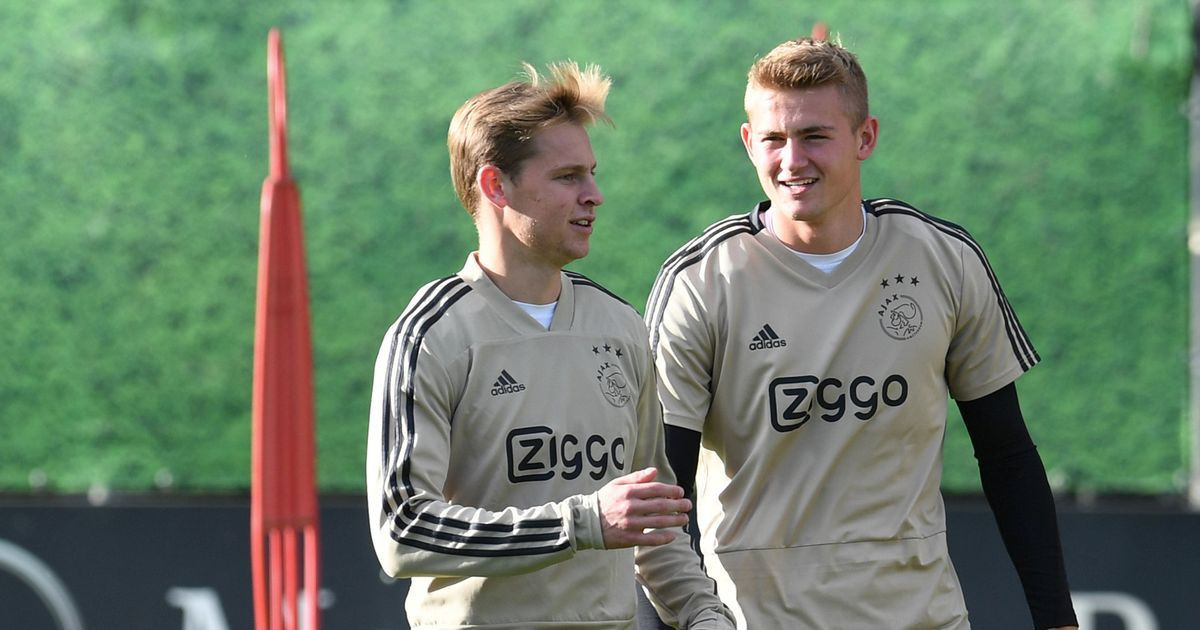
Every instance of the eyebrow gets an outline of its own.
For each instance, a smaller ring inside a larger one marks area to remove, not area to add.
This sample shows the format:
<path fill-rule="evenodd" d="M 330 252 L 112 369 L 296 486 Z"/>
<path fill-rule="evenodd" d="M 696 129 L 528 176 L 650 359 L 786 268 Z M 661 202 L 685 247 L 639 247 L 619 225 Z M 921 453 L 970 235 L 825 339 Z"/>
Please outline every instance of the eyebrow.
<path fill-rule="evenodd" d="M 592 164 L 590 167 L 583 164 L 568 164 L 560 166 L 554 168 L 550 171 L 552 175 L 556 175 L 570 173 L 579 173 L 590 172 L 596 168 L 596 164 Z"/>
<path fill-rule="evenodd" d="M 834 131 L 838 128 L 834 125 L 811 125 L 795 130 L 795 133 L 802 134 L 800 135 L 816 132 L 825 132 Z M 767 129 L 757 132 L 762 135 L 785 133 L 785 130 L 773 129 Z"/>

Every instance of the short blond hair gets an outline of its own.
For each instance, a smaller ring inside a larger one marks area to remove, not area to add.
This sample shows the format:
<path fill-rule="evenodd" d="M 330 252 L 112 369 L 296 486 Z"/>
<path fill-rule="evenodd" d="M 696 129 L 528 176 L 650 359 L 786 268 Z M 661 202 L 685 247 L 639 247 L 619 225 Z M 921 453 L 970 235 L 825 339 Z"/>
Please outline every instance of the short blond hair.
<path fill-rule="evenodd" d="M 843 47 L 836 38 L 832 41 L 804 37 L 783 42 L 753 64 L 749 71 L 744 105 L 748 116 L 752 103 L 752 93 L 759 89 L 780 91 L 784 90 L 805 89 L 834 85 L 839 88 L 845 110 L 854 128 L 859 127 L 868 117 L 869 109 L 867 79 L 855 55 Z"/>
<path fill-rule="evenodd" d="M 468 100 L 457 110 L 450 124 L 447 142 L 449 151 L 451 176 L 458 196 L 465 209 L 474 217 L 481 194 L 475 182 L 477 174 L 484 165 L 492 164 L 510 177 L 517 177 L 523 162 L 534 155 L 534 146 L 531 141 L 540 130 L 562 123 L 572 123 L 587 126 L 598 120 L 612 124 L 603 107 L 612 81 L 594 64 L 581 70 L 576 62 L 568 60 L 549 65 L 550 77 L 542 77 L 532 65 L 524 63 L 525 78 L 480 93 Z"/>

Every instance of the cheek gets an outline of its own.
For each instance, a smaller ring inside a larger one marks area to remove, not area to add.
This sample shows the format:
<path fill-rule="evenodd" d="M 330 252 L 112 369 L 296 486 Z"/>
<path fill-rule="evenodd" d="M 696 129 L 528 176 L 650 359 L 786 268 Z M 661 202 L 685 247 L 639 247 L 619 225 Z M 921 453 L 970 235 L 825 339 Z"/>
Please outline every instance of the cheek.
<path fill-rule="evenodd" d="M 752 160 L 757 170 L 761 172 L 768 173 L 777 169 L 779 162 L 779 153 L 773 150 L 760 148 L 755 150 L 752 156 Z"/>

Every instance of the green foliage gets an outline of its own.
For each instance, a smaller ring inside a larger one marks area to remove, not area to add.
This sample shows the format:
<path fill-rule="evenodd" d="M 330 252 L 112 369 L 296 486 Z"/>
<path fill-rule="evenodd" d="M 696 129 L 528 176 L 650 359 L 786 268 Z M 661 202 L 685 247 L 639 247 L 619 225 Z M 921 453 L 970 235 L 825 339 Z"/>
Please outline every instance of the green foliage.
<path fill-rule="evenodd" d="M 599 63 L 616 81 L 608 106 L 617 126 L 593 132 L 605 201 L 590 256 L 574 266 L 637 304 L 643 304 L 659 262 L 704 225 L 748 208 L 762 196 L 737 136 L 746 69 L 756 56 L 824 19 L 861 58 L 871 80 L 873 109 L 881 119 L 881 145 L 866 167 L 866 195 L 896 197 L 968 227 L 985 248 L 1045 363 L 1021 380 L 1022 405 L 1053 478 L 1069 489 L 1160 493 L 1178 491 L 1186 471 L 1187 253 L 1186 101 L 1191 49 L 1184 0 L 1016 0 L 1007 3 L 929 2 L 782 4 L 775 2 L 510 2 L 207 3 L 54 0 L 0 5 L 0 229 L 0 318 L 7 330 L 0 347 L 0 490 L 24 490 L 43 476 L 50 490 L 72 492 L 97 484 L 135 492 L 166 484 L 183 491 L 239 491 L 249 487 L 249 406 L 260 183 L 266 174 L 265 43 L 268 28 L 281 27 L 287 52 L 292 160 L 303 198 L 317 367 L 319 478 L 325 491 L 360 491 L 371 369 L 381 335 L 420 284 L 458 269 L 475 237 L 449 183 L 444 141 L 449 117 L 465 97 L 514 77 L 523 59 L 539 64 L 563 58 Z M 973 491 L 978 482 L 964 430 L 953 420 L 947 438 L 945 487 Z"/>

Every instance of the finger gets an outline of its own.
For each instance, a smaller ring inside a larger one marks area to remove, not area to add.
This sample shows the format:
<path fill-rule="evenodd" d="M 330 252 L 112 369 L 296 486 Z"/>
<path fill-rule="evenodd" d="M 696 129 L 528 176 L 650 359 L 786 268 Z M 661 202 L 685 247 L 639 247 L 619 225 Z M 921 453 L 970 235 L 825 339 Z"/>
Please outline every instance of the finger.
<path fill-rule="evenodd" d="M 654 499 L 658 498 L 677 499 L 682 498 L 684 494 L 683 488 L 677 485 L 653 482 L 647 483 L 632 484 L 628 490 L 628 497 L 636 499 Z"/>
<path fill-rule="evenodd" d="M 686 515 L 692 508 L 692 504 L 688 499 L 680 498 L 654 498 L 656 499 L 642 500 L 631 502 L 629 512 L 634 515 L 669 514 L 682 514 Z"/>
<path fill-rule="evenodd" d="M 616 484 L 639 484 L 651 482 L 657 475 L 657 470 L 653 467 L 649 467 L 641 470 L 635 471 L 615 479 L 609 483 Z"/>
<path fill-rule="evenodd" d="M 675 539 L 675 534 L 668 530 L 654 530 L 635 535 L 633 538 L 633 544 L 637 546 L 656 546 L 669 543 Z"/>
<path fill-rule="evenodd" d="M 681 527 L 688 522 L 688 518 L 686 514 L 655 514 L 631 518 L 629 522 L 631 529 L 642 530 L 652 530 L 656 529 Z"/>

